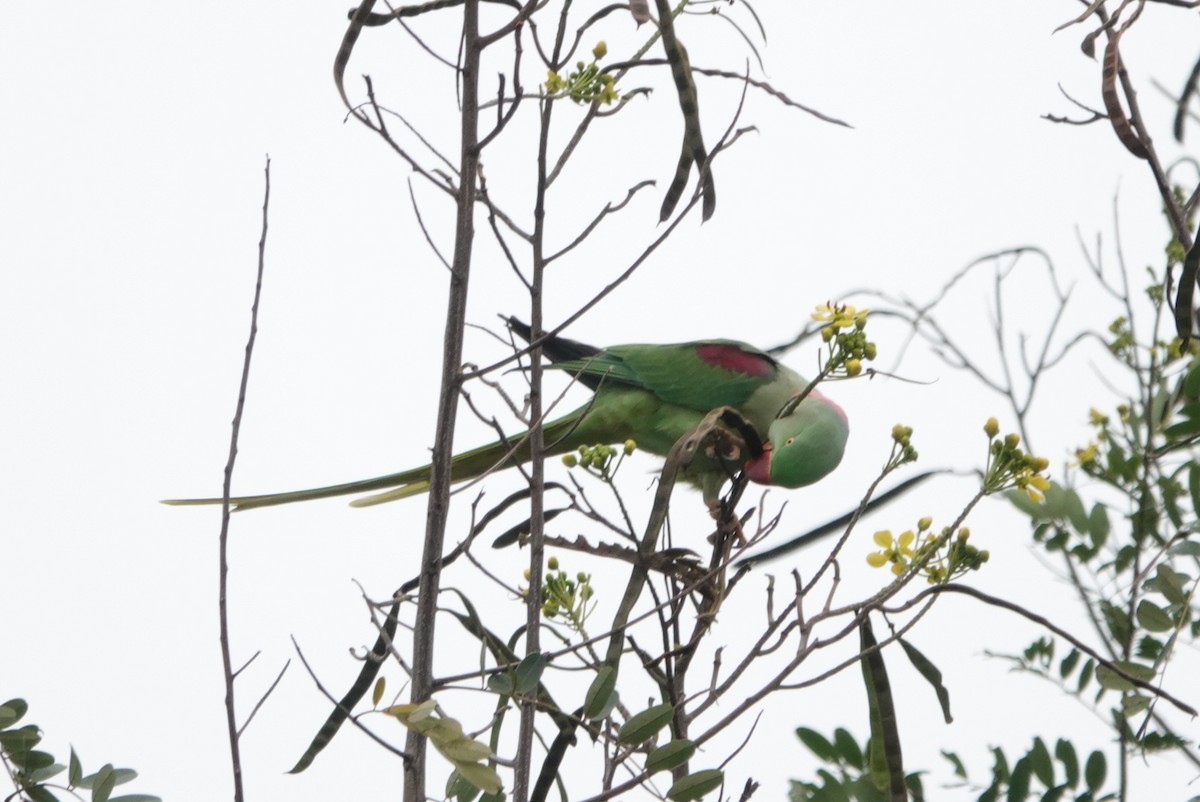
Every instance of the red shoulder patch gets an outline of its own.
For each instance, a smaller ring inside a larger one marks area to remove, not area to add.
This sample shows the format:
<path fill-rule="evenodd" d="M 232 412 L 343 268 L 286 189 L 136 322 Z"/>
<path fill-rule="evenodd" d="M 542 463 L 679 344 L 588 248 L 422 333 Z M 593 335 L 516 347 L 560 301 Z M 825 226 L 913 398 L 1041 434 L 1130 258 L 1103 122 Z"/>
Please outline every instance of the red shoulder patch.
<path fill-rule="evenodd" d="M 740 374 L 761 378 L 768 378 L 774 375 L 775 367 L 773 361 L 761 354 L 750 353 L 733 344 L 715 343 L 706 343 L 695 346 L 696 353 L 707 364 Z"/>

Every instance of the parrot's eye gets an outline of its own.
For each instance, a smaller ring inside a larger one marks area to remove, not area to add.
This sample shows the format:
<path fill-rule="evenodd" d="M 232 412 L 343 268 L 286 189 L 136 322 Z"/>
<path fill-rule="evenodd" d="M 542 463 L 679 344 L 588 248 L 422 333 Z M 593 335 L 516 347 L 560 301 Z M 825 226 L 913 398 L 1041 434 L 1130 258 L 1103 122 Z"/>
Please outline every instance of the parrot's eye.
<path fill-rule="evenodd" d="M 794 437 L 790 437 L 785 440 L 784 445 L 785 447 L 790 445 L 794 442 L 795 438 Z"/>

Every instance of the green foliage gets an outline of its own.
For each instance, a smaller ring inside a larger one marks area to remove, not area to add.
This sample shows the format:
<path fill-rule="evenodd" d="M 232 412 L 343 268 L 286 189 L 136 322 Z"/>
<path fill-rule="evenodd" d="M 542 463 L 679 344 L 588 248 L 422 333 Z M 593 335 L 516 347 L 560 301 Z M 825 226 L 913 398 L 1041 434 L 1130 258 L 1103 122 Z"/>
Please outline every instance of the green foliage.
<path fill-rule="evenodd" d="M 393 716 L 407 728 L 427 738 L 440 754 L 453 765 L 455 774 L 447 784 L 453 785 L 458 796 L 466 795 L 461 783 L 466 783 L 487 793 L 499 793 L 502 783 L 498 774 L 488 761 L 493 755 L 489 746 L 471 738 L 464 733 L 462 725 L 455 719 L 444 716 L 435 716 L 436 702 L 431 699 L 419 704 L 394 705 L 382 712 Z"/>
<path fill-rule="evenodd" d="M 885 802 L 889 799 L 886 789 L 881 791 L 872 778 L 870 759 L 872 748 L 870 739 L 861 747 L 849 731 L 839 727 L 834 731 L 832 740 L 812 729 L 801 727 L 795 731 L 801 742 L 826 768 L 817 769 L 817 781 L 792 780 L 788 798 L 792 802 Z M 920 772 L 911 772 L 903 779 L 913 799 L 924 799 Z"/>
<path fill-rule="evenodd" d="M 667 792 L 667 797 L 674 802 L 692 802 L 719 788 L 724 783 L 724 773 L 718 769 L 705 769 L 685 776 L 676 781 Z"/>
<path fill-rule="evenodd" d="M 661 703 L 632 716 L 623 724 L 617 734 L 617 740 L 623 743 L 631 745 L 638 745 L 650 739 L 670 723 L 674 715 L 674 706 L 668 703 Z"/>
<path fill-rule="evenodd" d="M 1011 756 L 998 746 L 991 749 L 992 764 L 987 777 L 980 782 L 973 782 L 962 758 L 956 752 L 942 751 L 956 780 L 946 787 L 954 790 L 953 798 L 992 802 L 1075 800 L 1079 802 L 1098 802 L 1117 798 L 1113 792 L 1104 790 L 1108 775 L 1107 761 L 1102 751 L 1091 751 L 1082 764 L 1074 745 L 1063 738 L 1056 741 L 1053 754 L 1043 738 L 1035 737 L 1030 747 L 1023 753 Z M 812 729 L 800 728 L 796 732 L 801 741 L 825 767 L 816 769 L 817 781 L 791 781 L 790 802 L 882 802 L 889 797 L 872 783 L 868 763 L 869 743 L 861 749 L 845 729 L 836 730 L 832 741 Z M 905 779 L 911 798 L 918 801 L 925 798 L 921 779 L 926 771 L 908 773 Z"/>
<path fill-rule="evenodd" d="M 143 794 L 111 795 L 115 787 L 130 782 L 138 776 L 133 769 L 118 769 L 107 763 L 97 771 L 85 775 L 81 762 L 75 750 L 71 749 L 67 766 L 57 763 L 53 755 L 36 748 L 42 741 L 41 730 L 34 724 L 17 725 L 25 716 L 29 705 L 22 699 L 12 699 L 0 705 L 0 760 L 8 770 L 17 792 L 11 799 L 26 799 L 32 802 L 54 802 L 59 799 L 55 792 L 65 792 L 76 798 L 84 798 L 78 791 L 88 791 L 91 802 L 160 802 L 159 797 Z M 50 782 L 66 771 L 66 781 Z"/>
<path fill-rule="evenodd" d="M 1103 660 L 1071 650 L 1053 670 L 1054 643 L 1047 642 L 1013 660 L 1019 667 L 1057 681 L 1069 694 L 1080 695 L 1095 681 L 1097 687 L 1091 701 L 1098 706 L 1105 695 L 1117 695 L 1107 713 L 1120 740 L 1149 752 L 1179 747 L 1183 740 L 1149 716 L 1153 693 L 1136 682 L 1152 683 L 1164 671 L 1181 639 L 1194 640 L 1200 630 L 1194 573 L 1200 544 L 1194 532 L 1200 498 L 1200 471 L 1191 448 L 1200 430 L 1200 358 L 1184 365 L 1176 347 L 1158 342 L 1140 346 L 1131 317 L 1123 317 L 1110 327 L 1110 349 L 1143 378 L 1141 395 L 1117 406 L 1111 415 L 1092 409 L 1088 417 L 1094 435 L 1088 444 L 1075 450 L 1079 468 L 1088 478 L 1088 501 L 1075 489 L 1052 484 L 1040 503 L 1015 492 L 1008 498 L 1030 518 L 1035 542 L 1047 552 L 1068 558 L 1084 594 L 1095 595 L 1094 612 L 1106 650 Z"/>

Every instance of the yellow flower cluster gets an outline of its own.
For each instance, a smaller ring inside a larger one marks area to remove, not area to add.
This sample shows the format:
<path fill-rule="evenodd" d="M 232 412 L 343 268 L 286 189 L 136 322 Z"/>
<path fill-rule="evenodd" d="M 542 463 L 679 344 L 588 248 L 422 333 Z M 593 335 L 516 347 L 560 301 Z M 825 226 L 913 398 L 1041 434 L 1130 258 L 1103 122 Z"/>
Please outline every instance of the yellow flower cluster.
<path fill-rule="evenodd" d="M 1088 424 L 1097 430 L 1095 440 L 1090 440 L 1087 446 L 1075 450 L 1076 463 L 1087 471 L 1094 468 L 1100 470 L 1096 464 L 1102 446 L 1107 443 L 1109 436 L 1108 428 L 1110 421 L 1110 417 L 1093 408 L 1089 410 Z M 1123 405 L 1118 409 L 1123 423 L 1127 421 L 1128 408 Z"/>
<path fill-rule="evenodd" d="M 867 564 L 877 568 L 890 565 L 892 573 L 898 576 L 904 573 L 911 565 L 922 564 L 921 572 L 930 584 L 943 584 L 971 570 L 977 570 L 988 561 L 990 554 L 985 550 L 980 550 L 969 544 L 969 530 L 964 527 L 959 529 L 956 537 L 951 537 L 952 531 L 945 527 L 939 535 L 934 535 L 930 530 L 933 521 L 929 516 L 919 519 L 915 532 L 909 529 L 896 538 L 889 530 L 877 531 L 874 536 L 875 543 L 882 548 L 867 555 Z"/>
<path fill-rule="evenodd" d="M 991 494 L 1015 487 L 1025 492 L 1031 500 L 1039 502 L 1045 499 L 1043 495 L 1050 485 L 1050 480 L 1041 474 L 1050 465 L 1047 459 L 1027 454 L 1019 448 L 1020 436 L 1012 432 L 999 439 L 999 424 L 995 418 L 989 418 L 983 429 L 989 440 L 989 460 L 984 476 L 983 489 L 985 493 Z"/>
<path fill-rule="evenodd" d="M 844 328 L 856 327 L 861 329 L 865 324 L 869 309 L 857 310 L 853 305 L 837 305 L 830 303 L 817 305 L 816 310 L 812 315 L 812 320 L 820 322 L 827 322 L 827 328 L 832 330 L 829 336 L 824 337 L 827 341 L 833 333 Z"/>
<path fill-rule="evenodd" d="M 614 80 L 611 74 L 601 71 L 597 62 L 607 54 L 607 44 L 601 40 L 593 49 L 593 62 L 587 65 L 583 61 L 577 62 L 575 70 L 569 73 L 565 79 L 552 69 L 548 71 L 545 87 L 548 94 L 552 96 L 565 96 L 578 103 L 598 102 L 604 104 L 609 104 L 618 99 L 619 95 L 614 86 Z"/>
<path fill-rule="evenodd" d="M 547 562 L 548 571 L 545 576 L 541 595 L 543 615 L 547 618 L 561 618 L 574 630 L 583 634 L 587 619 L 596 604 L 591 601 L 594 595 L 590 574 L 579 572 L 573 577 L 568 576 L 565 571 L 560 569 L 558 559 L 552 556 Z"/>
<path fill-rule="evenodd" d="M 876 544 L 882 549 L 871 553 L 867 557 L 868 564 L 876 568 L 891 564 L 892 574 L 901 575 L 911 563 L 916 554 L 914 547 L 916 537 L 913 531 L 906 531 L 896 538 L 889 529 L 876 532 L 873 537 Z"/>
<path fill-rule="evenodd" d="M 620 455 L 627 456 L 633 453 L 636 449 L 636 441 L 629 439 L 622 444 L 620 449 L 610 445 L 581 445 L 578 449 L 578 456 L 574 453 L 563 454 L 562 461 L 568 467 L 574 467 L 578 465 L 604 476 L 610 476 L 616 470 L 611 461 Z"/>
<path fill-rule="evenodd" d="M 912 427 L 896 423 L 893 427 L 891 434 L 894 444 L 885 470 L 890 471 L 901 465 L 911 462 L 915 462 L 918 458 L 918 453 L 911 443 L 913 431 Z"/>
<path fill-rule="evenodd" d="M 825 324 L 820 330 L 822 340 L 830 344 L 831 354 L 826 366 L 826 375 L 857 376 L 863 371 L 862 360 L 874 360 L 877 352 L 876 345 L 867 339 L 864 331 L 869 310 L 859 310 L 850 305 L 826 303 L 817 306 L 811 319 Z"/>

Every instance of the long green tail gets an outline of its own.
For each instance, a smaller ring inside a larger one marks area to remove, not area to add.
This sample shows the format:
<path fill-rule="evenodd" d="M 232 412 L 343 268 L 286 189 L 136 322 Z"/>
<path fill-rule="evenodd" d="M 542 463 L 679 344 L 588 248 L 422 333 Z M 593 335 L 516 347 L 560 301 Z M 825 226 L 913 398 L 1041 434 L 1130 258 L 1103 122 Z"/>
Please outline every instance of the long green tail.
<path fill-rule="evenodd" d="M 354 500 L 350 505 L 356 507 L 369 506 L 424 493 L 429 490 L 430 464 L 375 478 L 304 490 L 230 498 L 230 502 L 236 511 L 383 490 L 387 492 Z M 528 462 L 531 457 L 526 433 L 521 433 L 504 442 L 493 443 L 454 456 L 451 465 L 451 481 L 455 483 L 474 478 L 495 469 Z M 547 455 L 563 454 L 574 449 L 580 441 L 578 427 L 580 416 L 588 409 L 585 407 L 544 426 L 544 436 Z M 182 506 L 222 504 L 221 498 L 163 500 L 164 504 Z"/>

